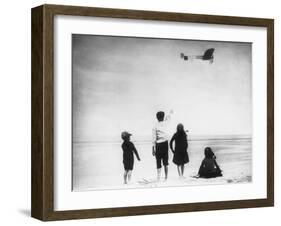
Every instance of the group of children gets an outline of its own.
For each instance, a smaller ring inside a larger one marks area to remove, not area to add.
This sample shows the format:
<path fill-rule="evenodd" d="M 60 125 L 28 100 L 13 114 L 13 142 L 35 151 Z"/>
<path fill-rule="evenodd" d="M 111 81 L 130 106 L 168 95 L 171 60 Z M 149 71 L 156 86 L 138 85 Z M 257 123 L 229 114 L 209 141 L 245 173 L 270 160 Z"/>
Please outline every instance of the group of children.
<path fill-rule="evenodd" d="M 159 111 L 156 115 L 157 121 L 153 129 L 152 133 L 153 137 L 152 150 L 152 155 L 156 157 L 157 175 L 157 180 L 160 181 L 161 173 L 162 163 L 164 167 L 165 179 L 166 181 L 168 178 L 168 154 L 169 146 L 174 155 L 173 157 L 173 161 L 177 166 L 178 173 L 180 178 L 184 178 L 184 174 L 185 164 L 189 162 L 189 158 L 187 150 L 188 148 L 188 144 L 187 135 L 185 130 L 183 124 L 178 124 L 176 133 L 174 134 L 169 143 L 168 140 L 167 125 L 171 118 L 170 114 L 165 117 L 165 113 L 163 111 Z M 131 180 L 131 176 L 134 164 L 134 154 L 140 162 L 139 155 L 134 145 L 130 140 L 131 134 L 125 131 L 121 133 L 121 137 L 124 141 L 122 144 L 123 154 L 124 176 L 124 184 L 126 184 Z M 215 177 L 222 176 L 222 172 L 216 161 L 216 157 L 211 148 L 207 146 L 204 151 L 205 157 L 202 162 L 198 171 L 197 178 L 210 178 Z"/>

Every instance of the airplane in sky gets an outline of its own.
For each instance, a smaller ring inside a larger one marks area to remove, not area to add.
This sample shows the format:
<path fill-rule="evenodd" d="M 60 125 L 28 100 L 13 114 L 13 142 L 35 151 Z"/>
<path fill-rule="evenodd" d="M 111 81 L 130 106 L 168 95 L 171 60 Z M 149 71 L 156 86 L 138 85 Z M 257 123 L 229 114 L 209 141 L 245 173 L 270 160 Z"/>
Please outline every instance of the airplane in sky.
<path fill-rule="evenodd" d="M 188 61 L 186 60 L 200 59 L 205 61 L 209 61 L 211 65 L 212 62 L 213 64 L 214 58 L 214 53 L 215 49 L 214 48 L 210 48 L 205 51 L 203 55 L 199 55 L 191 56 L 186 55 L 183 53 L 180 54 L 180 56 L 183 60 Z"/>

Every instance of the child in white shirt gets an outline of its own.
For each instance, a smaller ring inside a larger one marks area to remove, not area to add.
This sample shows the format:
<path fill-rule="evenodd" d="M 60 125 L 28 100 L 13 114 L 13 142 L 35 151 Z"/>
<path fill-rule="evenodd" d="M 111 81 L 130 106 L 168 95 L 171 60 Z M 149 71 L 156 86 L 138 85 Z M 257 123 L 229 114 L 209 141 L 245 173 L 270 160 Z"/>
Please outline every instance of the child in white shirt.
<path fill-rule="evenodd" d="M 156 157 L 157 169 L 157 178 L 158 182 L 160 180 L 162 164 L 163 162 L 165 175 L 165 180 L 167 180 L 168 176 L 168 138 L 167 127 L 171 117 L 170 115 L 174 112 L 170 111 L 170 114 L 166 117 L 165 118 L 165 113 L 163 111 L 159 111 L 156 115 L 157 120 L 158 120 L 154 127 L 152 131 L 152 136 L 153 148 L 152 155 Z"/>

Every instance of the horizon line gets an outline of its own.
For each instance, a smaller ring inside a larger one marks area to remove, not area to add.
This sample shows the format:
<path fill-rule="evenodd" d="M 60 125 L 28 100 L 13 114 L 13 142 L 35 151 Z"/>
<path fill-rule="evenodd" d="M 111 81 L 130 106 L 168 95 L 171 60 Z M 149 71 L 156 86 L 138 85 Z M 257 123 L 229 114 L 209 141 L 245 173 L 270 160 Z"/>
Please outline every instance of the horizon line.
<path fill-rule="evenodd" d="M 190 138 L 187 140 L 191 141 L 195 141 L 212 140 L 245 140 L 253 138 L 251 134 L 227 134 L 229 135 L 189 135 Z M 80 140 L 76 141 L 72 140 L 73 143 L 103 143 L 108 142 L 113 143 L 118 142 L 123 139 L 119 138 L 121 139 L 115 139 L 111 141 L 107 140 Z M 135 142 L 151 142 L 151 139 L 134 139 Z M 213 136 L 217 136 L 213 138 L 208 138 L 206 137 L 211 137 Z M 233 136 L 233 138 L 230 138 L 230 136 Z M 197 136 L 197 138 L 195 137 Z"/>

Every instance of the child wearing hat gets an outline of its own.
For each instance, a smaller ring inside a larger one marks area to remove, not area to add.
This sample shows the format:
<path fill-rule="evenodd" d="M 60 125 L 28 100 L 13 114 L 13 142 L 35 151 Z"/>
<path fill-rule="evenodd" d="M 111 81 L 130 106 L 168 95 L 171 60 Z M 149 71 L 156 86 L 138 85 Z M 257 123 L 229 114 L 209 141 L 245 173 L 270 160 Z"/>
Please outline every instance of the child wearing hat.
<path fill-rule="evenodd" d="M 123 150 L 123 157 L 124 173 L 124 184 L 126 184 L 131 181 L 131 176 L 134 164 L 134 153 L 139 161 L 140 161 L 140 158 L 138 153 L 136 149 L 134 144 L 130 141 L 131 134 L 126 131 L 125 131 L 121 133 L 121 137 L 123 140 L 122 146 L 121 146 Z"/>

